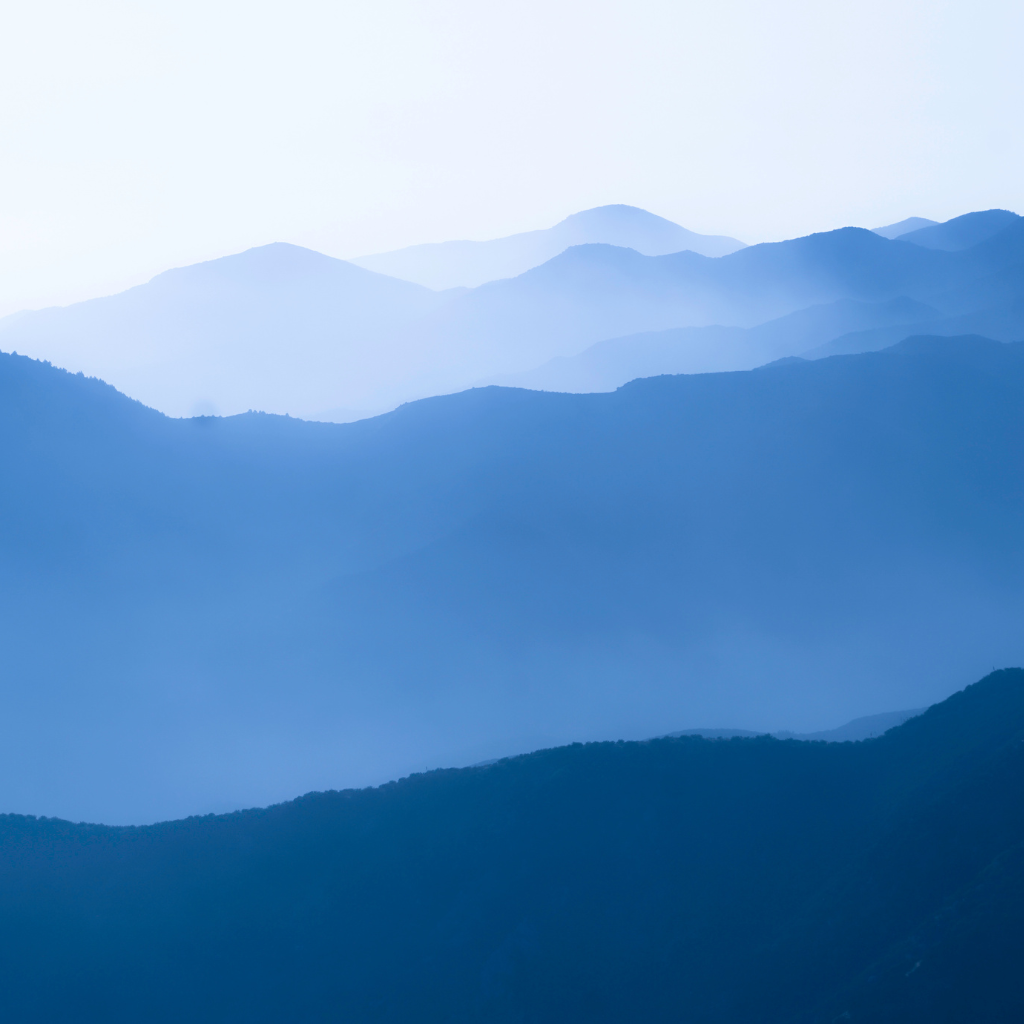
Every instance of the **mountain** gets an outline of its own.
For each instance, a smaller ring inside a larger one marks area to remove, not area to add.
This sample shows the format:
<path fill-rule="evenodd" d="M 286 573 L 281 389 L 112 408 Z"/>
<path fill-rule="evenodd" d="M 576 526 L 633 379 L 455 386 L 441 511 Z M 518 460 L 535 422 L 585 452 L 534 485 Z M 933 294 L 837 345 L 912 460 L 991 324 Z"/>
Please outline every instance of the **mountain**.
<path fill-rule="evenodd" d="M 891 729 L 922 713 L 925 709 L 904 710 L 860 717 L 837 728 L 808 733 L 794 733 L 790 731 L 778 731 L 771 734 L 774 738 L 810 742 L 856 742 L 881 736 Z M 697 736 L 708 739 L 730 739 L 736 737 L 757 737 L 758 733 L 751 730 L 729 729 L 691 729 L 669 734 L 670 737 Z"/>
<path fill-rule="evenodd" d="M 728 237 L 700 235 L 644 210 L 625 205 L 609 205 L 588 210 L 570 216 L 551 228 L 523 233 L 489 241 L 456 241 L 419 245 L 391 252 L 357 258 L 352 262 L 367 269 L 439 290 L 457 287 L 476 287 L 489 281 L 515 277 L 555 257 L 568 248 L 581 244 L 600 243 L 629 248 L 650 256 L 689 250 L 710 257 L 723 256 L 743 248 L 743 243 Z"/>
<path fill-rule="evenodd" d="M 611 391 L 636 378 L 668 374 L 717 372 L 750 369 L 778 359 L 799 355 L 849 336 L 851 332 L 881 328 L 899 335 L 890 344 L 906 335 L 906 325 L 914 325 L 919 334 L 923 324 L 940 319 L 935 308 L 902 297 L 877 304 L 844 299 L 823 305 L 812 306 L 751 328 L 713 326 L 682 328 L 609 339 L 594 344 L 575 357 L 559 357 L 531 371 L 494 377 L 484 383 L 551 391 L 574 392 Z"/>
<path fill-rule="evenodd" d="M 885 326 L 851 332 L 801 353 L 802 358 L 815 359 L 835 355 L 860 353 L 880 350 L 918 333 L 950 337 L 972 334 L 1006 342 L 1024 339 L 1024 300 L 1018 300 L 1010 305 L 946 318 L 930 317 L 923 321 L 895 326 Z"/>
<path fill-rule="evenodd" d="M 943 319 L 1006 306 L 1018 301 L 1024 265 L 1024 228 L 1016 221 L 997 235 L 965 251 L 948 252 L 886 239 L 863 229 L 849 228 L 785 242 L 751 246 L 718 259 L 687 252 L 652 257 L 611 245 L 578 245 L 517 278 L 492 282 L 468 291 L 437 293 L 293 247 L 268 247 L 168 274 L 121 295 L 65 308 L 29 313 L 0 326 L 0 346 L 107 379 L 125 392 L 168 413 L 269 411 L 320 419 L 350 420 L 418 398 L 461 390 L 481 380 L 532 370 L 555 358 L 575 356 L 600 340 L 681 327 L 752 327 L 810 307 L 842 302 L 876 304 L 907 300 L 934 308 Z"/>
<path fill-rule="evenodd" d="M 257 409 L 311 416 L 346 404 L 360 410 L 387 378 L 386 368 L 373 358 L 372 348 L 387 345 L 397 358 L 395 333 L 444 303 L 446 298 L 419 286 L 389 278 L 297 246 L 276 244 L 158 275 L 152 281 L 115 296 L 24 314 L 0 325 L 0 345 L 109 380 L 126 393 L 172 416 Z M 353 373 L 360 377 L 357 388 L 347 387 L 346 378 Z"/>
<path fill-rule="evenodd" d="M 875 739 L 857 743 L 797 743 L 763 738 L 710 741 L 694 737 L 631 743 L 576 744 L 475 768 L 419 774 L 374 790 L 317 793 L 271 808 L 122 829 L 8 815 L 0 816 L 0 1014 L 18 1022 L 322 1021 L 607 1022 L 627 1020 L 774 1024 L 1011 1022 L 1024 1016 L 1024 855 L 1024 671 L 1005 669 Z"/>
<path fill-rule="evenodd" d="M 1020 219 L 1018 215 L 1006 210 L 996 209 L 969 213 L 942 223 L 918 217 L 912 217 L 891 225 L 873 229 L 875 233 L 889 239 L 896 239 L 929 248 L 950 251 L 956 251 L 969 248 L 994 236 Z"/>
<path fill-rule="evenodd" d="M 899 235 L 899 240 L 934 249 L 956 251 L 969 248 L 992 237 L 1022 219 L 1018 215 L 1006 210 L 989 210 L 966 214 L 941 224 L 933 224 L 915 229 Z"/>
<path fill-rule="evenodd" d="M 549 390 L 580 391 L 610 390 L 638 377 L 670 373 L 714 372 L 752 368 L 780 358 L 798 355 L 813 358 L 881 349 L 916 334 L 979 334 L 1006 341 L 1024 338 L 1024 311 L 1017 282 L 1024 271 L 1024 233 L 1015 221 L 1005 230 L 945 263 L 923 261 L 899 243 L 869 242 L 870 233 L 850 229 L 782 244 L 782 252 L 758 245 L 719 262 L 725 272 L 717 275 L 728 297 L 704 319 L 720 320 L 713 326 L 653 331 L 602 340 L 575 355 L 563 355 L 527 370 L 489 376 L 481 382 Z M 765 321 L 768 307 L 750 308 L 752 299 L 776 303 L 775 312 L 788 306 L 797 311 Z M 757 327 L 722 326 L 731 308 L 734 317 L 745 310 L 747 320 Z M 609 281 L 605 286 L 610 295 L 615 288 Z"/>
<path fill-rule="evenodd" d="M 914 709 L 902 711 L 890 712 L 867 716 L 856 719 L 838 728 L 810 733 L 792 734 L 781 732 L 774 734 L 778 739 L 792 739 L 809 742 L 821 741 L 830 743 L 843 742 L 857 742 L 882 736 L 890 730 L 923 713 L 925 709 Z"/>
<path fill-rule="evenodd" d="M 939 223 L 928 219 L 919 217 L 910 217 L 896 223 L 872 229 L 877 234 L 889 239 L 895 239 L 902 235 L 918 229 L 932 226 Z"/>
<path fill-rule="evenodd" d="M 419 348 L 434 358 L 418 381 L 419 394 L 435 394 L 531 370 L 557 357 L 572 357 L 600 340 L 684 326 L 752 327 L 809 307 L 844 300 L 875 304 L 905 299 L 932 307 L 942 316 L 952 316 L 1016 301 L 1024 265 L 1024 231 L 1014 224 L 995 237 L 964 252 L 944 252 L 887 240 L 863 229 L 849 228 L 785 242 L 752 246 L 715 260 L 687 252 L 648 258 L 630 250 L 598 245 L 578 246 L 517 278 L 489 283 L 465 294 L 419 325 Z"/>
<path fill-rule="evenodd" d="M 992 664 L 1023 662 L 1024 347 L 972 339 L 912 339 L 884 352 L 768 366 L 755 371 L 646 379 L 609 394 L 571 395 L 488 388 L 413 403 L 385 416 L 342 426 L 261 415 L 172 421 L 101 384 L 21 357 L 0 356 L 0 652 L 0 807 L 111 823 L 136 822 L 272 802 L 309 790 L 380 782 L 422 768 L 462 764 L 576 740 L 647 737 L 697 725 L 809 732 L 888 708 L 928 705 Z"/>

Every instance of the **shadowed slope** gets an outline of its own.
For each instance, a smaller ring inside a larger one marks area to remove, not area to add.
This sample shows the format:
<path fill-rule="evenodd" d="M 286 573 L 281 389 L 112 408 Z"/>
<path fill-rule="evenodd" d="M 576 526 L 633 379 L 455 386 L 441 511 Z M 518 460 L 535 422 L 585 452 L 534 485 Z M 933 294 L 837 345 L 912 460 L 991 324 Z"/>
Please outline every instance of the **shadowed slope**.
<path fill-rule="evenodd" d="M 1020 959 L 1024 952 L 1024 810 L 1024 672 L 999 671 L 877 740 L 841 744 L 686 738 L 566 747 L 470 769 L 422 774 L 376 790 L 321 793 L 268 809 L 125 830 L 3 815 L 0 826 L 0 1013 L 22 1022 L 223 1021 L 670 1021 L 826 1024 L 838 1020 L 943 1024 L 980 1019 L 1008 1024 L 1024 1014 Z"/>

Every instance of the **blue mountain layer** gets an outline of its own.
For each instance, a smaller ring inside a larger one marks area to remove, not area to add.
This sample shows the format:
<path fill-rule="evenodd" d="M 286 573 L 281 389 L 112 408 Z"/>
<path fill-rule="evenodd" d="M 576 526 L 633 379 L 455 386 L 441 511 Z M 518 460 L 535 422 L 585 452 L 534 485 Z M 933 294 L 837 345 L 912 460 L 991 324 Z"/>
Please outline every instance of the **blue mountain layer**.
<path fill-rule="evenodd" d="M 914 339 L 882 353 L 774 365 L 750 372 L 647 379 L 608 394 L 567 396 L 489 387 L 408 405 L 386 416 L 340 427 L 261 415 L 172 421 L 103 385 L 20 357 L 0 357 L 0 467 L 5 483 L 0 509 L 1 805 L 11 809 L 111 822 L 140 821 L 280 800 L 310 789 L 377 782 L 406 773 L 579 739 L 644 737 L 696 725 L 809 732 L 886 707 L 922 707 L 993 664 L 1021 661 L 1024 561 L 1024 347 L 977 339 Z"/>
<path fill-rule="evenodd" d="M 966 249 L 989 239 L 1021 219 L 1018 215 L 1006 210 L 989 210 L 970 213 L 939 224 L 923 225 L 898 236 L 899 240 L 908 242 L 928 248 L 955 251 Z"/>
<path fill-rule="evenodd" d="M 910 217 L 895 223 L 871 229 L 877 234 L 890 239 L 894 239 L 915 230 L 932 226 L 939 222 L 919 217 Z"/>
<path fill-rule="evenodd" d="M 165 275 L 122 295 L 61 309 L 26 314 L 0 324 L 0 346 L 106 379 L 126 393 L 168 413 L 269 411 L 313 418 L 353 419 L 416 398 L 455 391 L 487 378 L 532 370 L 554 358 L 574 357 L 598 341 L 688 326 L 754 327 L 813 306 L 844 303 L 883 305 L 899 300 L 921 303 L 945 319 L 1005 307 L 1017 302 L 1024 263 L 1024 231 L 1018 218 L 983 242 L 959 251 L 932 249 L 853 228 L 748 248 L 716 259 L 685 252 L 653 257 L 610 245 L 579 245 L 518 277 L 452 293 L 437 293 L 294 247 L 273 246 Z M 853 321 L 815 346 L 863 327 Z"/>
<path fill-rule="evenodd" d="M 124 829 L 0 814 L 0 1017 L 25 1024 L 171 1022 L 432 1022 L 699 1021 L 709 1024 L 862 1021 L 868 1024 L 1019 1020 L 1024 1013 L 1024 854 L 1024 671 L 997 671 L 879 738 L 855 743 L 795 743 L 764 737 L 711 742 L 695 737 L 568 746 L 468 769 L 422 773 L 373 790 L 317 793 L 264 809 Z"/>
<path fill-rule="evenodd" d="M 714 326 L 679 328 L 609 339 L 594 344 L 575 357 L 560 357 L 525 373 L 502 375 L 485 382 L 540 390 L 572 392 L 611 391 L 636 378 L 668 374 L 714 372 L 751 369 L 782 358 L 804 355 L 852 335 L 872 331 L 890 338 L 884 345 L 865 344 L 863 348 L 851 347 L 850 352 L 887 347 L 911 333 L 918 333 L 943 320 L 935 308 L 904 297 L 882 302 L 872 303 L 844 300 L 812 306 L 751 328 Z"/>
<path fill-rule="evenodd" d="M 451 241 L 418 245 L 391 252 L 357 258 L 353 262 L 368 269 L 437 289 L 478 286 L 489 281 L 517 276 L 553 258 L 571 246 L 596 243 L 630 248 L 650 256 L 688 250 L 716 258 L 743 248 L 743 243 L 729 237 L 701 235 L 639 208 L 623 205 L 610 205 L 573 214 L 550 229 L 533 231 L 488 241 Z"/>

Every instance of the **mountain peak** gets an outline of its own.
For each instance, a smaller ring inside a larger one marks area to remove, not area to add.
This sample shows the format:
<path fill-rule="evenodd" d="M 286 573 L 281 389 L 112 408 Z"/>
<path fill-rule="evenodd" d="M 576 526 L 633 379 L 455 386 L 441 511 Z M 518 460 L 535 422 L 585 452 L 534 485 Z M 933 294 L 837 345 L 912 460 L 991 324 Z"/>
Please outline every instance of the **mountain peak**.
<path fill-rule="evenodd" d="M 653 225 L 677 231 L 681 230 L 691 234 L 696 234 L 667 219 L 638 207 L 624 204 L 610 204 L 584 210 L 570 215 L 558 223 L 553 230 L 569 225 L 598 225 L 602 226 L 637 225 Z"/>
<path fill-rule="evenodd" d="M 874 233 L 889 239 L 894 239 L 909 232 L 935 225 L 939 222 L 920 217 L 910 217 L 895 223 L 872 229 Z"/>
<path fill-rule="evenodd" d="M 460 286 L 475 287 L 491 281 L 516 277 L 554 258 L 571 246 L 583 244 L 604 244 L 633 249 L 647 256 L 662 255 L 687 250 L 714 257 L 723 256 L 745 247 L 743 242 L 728 237 L 701 235 L 643 209 L 623 204 L 614 204 L 593 208 L 570 215 L 551 228 L 523 233 L 488 241 L 454 241 L 414 246 L 392 252 L 361 257 L 353 260 L 356 265 L 439 290 Z"/>

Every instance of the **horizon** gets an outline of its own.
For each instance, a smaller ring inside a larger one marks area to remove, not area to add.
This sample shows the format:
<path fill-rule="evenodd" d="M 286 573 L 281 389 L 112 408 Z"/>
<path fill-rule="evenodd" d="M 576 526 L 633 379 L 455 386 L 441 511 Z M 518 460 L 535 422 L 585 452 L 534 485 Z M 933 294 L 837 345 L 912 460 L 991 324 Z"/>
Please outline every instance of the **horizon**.
<path fill-rule="evenodd" d="M 189 265 L 275 241 L 287 241 L 345 259 L 451 239 L 491 239 L 548 227 L 574 212 L 620 202 L 653 212 L 697 233 L 728 235 L 754 245 L 852 224 L 869 228 L 915 215 L 943 221 L 971 210 L 1024 207 L 1024 189 L 1014 171 L 1024 153 L 1024 142 L 1005 128 L 1024 99 L 1024 75 L 1014 53 L 1024 14 L 1010 3 L 924 9 L 912 0 L 822 9 L 800 1 L 766 10 L 752 0 L 738 0 L 710 9 L 647 0 L 627 16 L 620 4 L 531 3 L 514 11 L 484 10 L 461 0 L 335 6 L 307 1 L 282 18 L 272 4 L 158 4 L 135 8 L 107 0 L 83 9 L 69 3 L 38 4 L 11 12 L 0 79 L 0 134 L 5 149 L 0 174 L 0 315 L 114 293 L 173 267 Z"/>
<path fill-rule="evenodd" d="M 360 260 L 371 256 L 388 255 L 423 246 L 441 245 L 448 242 L 482 243 L 502 240 L 531 232 L 548 230 L 576 215 L 604 209 L 624 206 L 668 220 L 656 212 L 622 203 L 608 203 L 601 206 L 571 212 L 552 224 L 494 238 L 441 238 L 415 243 L 393 250 L 381 250 L 342 257 L 308 245 L 283 239 L 277 239 L 239 249 L 227 251 L 194 261 L 164 266 L 144 276 L 137 275 L 112 285 L 107 289 L 41 305 L 6 309 L 0 306 L 0 320 L 23 313 L 30 313 L 49 308 L 70 306 L 95 299 L 112 297 L 139 286 L 147 284 L 160 275 L 172 271 L 214 262 L 218 260 L 281 244 L 299 248 L 358 266 Z M 918 214 L 910 214 L 887 224 L 878 224 L 873 227 L 857 224 L 841 224 L 812 231 L 804 235 L 785 236 L 751 242 L 738 238 L 747 248 L 853 228 L 874 232 L 906 220 L 927 219 Z M 951 216 L 947 221 L 969 214 L 990 211 L 966 210 Z M 1015 210 L 1005 207 L 993 207 L 989 210 L 999 210 L 1016 214 Z M 395 276 L 399 281 L 403 278 L 380 271 L 370 270 L 385 276 Z M 713 237 L 717 232 L 694 232 Z M 691 230 L 686 224 L 679 224 L 684 229 Z M 946 221 L 934 221 L 939 224 Z"/>

